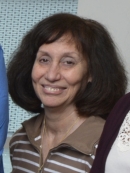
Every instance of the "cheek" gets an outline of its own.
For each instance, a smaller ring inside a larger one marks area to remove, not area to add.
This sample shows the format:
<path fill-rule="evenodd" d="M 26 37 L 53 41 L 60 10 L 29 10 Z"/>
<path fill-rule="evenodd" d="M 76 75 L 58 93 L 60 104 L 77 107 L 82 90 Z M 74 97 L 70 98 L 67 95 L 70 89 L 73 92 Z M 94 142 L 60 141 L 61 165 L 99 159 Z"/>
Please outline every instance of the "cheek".
<path fill-rule="evenodd" d="M 35 93 L 39 99 L 39 97 L 38 90 L 39 92 L 38 87 L 40 85 L 37 85 L 39 81 L 38 78 L 38 71 L 34 68 L 36 67 L 33 67 L 31 75 L 33 88 L 34 88 Z"/>
<path fill-rule="evenodd" d="M 34 65 L 33 70 L 32 68 L 31 78 L 32 76 L 32 81 L 36 82 L 38 79 L 40 75 L 40 72 L 38 68 Z"/>
<path fill-rule="evenodd" d="M 87 76 L 85 72 L 81 70 L 82 71 L 77 71 L 76 73 L 76 71 L 69 73 L 67 73 L 66 78 L 66 79 L 70 85 L 74 85 L 73 86 L 77 84 L 81 85 L 82 83 L 86 84 L 87 82 Z"/>

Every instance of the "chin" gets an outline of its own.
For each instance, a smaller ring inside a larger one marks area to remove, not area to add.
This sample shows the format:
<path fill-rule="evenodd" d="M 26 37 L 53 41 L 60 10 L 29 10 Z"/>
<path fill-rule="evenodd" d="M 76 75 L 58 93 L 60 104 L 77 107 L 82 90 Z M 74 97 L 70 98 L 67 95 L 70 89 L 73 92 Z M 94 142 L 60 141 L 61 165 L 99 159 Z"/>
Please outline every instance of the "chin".
<path fill-rule="evenodd" d="M 50 108 L 48 107 L 53 108 L 55 108 L 61 106 L 61 104 L 56 103 L 52 102 L 54 103 L 47 103 L 43 102 L 44 108 L 46 107 Z"/>
<path fill-rule="evenodd" d="M 60 107 L 61 105 L 61 107 L 66 104 L 67 99 L 65 100 L 58 98 L 56 99 L 52 97 L 53 98 L 49 98 L 45 97 L 47 98 L 41 99 L 41 100 L 45 108 L 46 107 L 51 107 L 49 108 L 53 107 L 52 108 Z"/>

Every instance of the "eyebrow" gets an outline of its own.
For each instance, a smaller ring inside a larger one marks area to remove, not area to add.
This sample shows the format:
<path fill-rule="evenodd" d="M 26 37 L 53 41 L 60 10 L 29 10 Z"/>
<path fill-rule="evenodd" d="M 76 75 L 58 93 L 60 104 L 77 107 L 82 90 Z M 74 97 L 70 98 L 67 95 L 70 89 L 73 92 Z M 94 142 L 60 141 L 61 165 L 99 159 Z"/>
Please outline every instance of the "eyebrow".
<path fill-rule="evenodd" d="M 37 54 L 41 53 L 47 55 L 49 55 L 49 53 L 41 50 L 40 49 L 37 53 Z"/>

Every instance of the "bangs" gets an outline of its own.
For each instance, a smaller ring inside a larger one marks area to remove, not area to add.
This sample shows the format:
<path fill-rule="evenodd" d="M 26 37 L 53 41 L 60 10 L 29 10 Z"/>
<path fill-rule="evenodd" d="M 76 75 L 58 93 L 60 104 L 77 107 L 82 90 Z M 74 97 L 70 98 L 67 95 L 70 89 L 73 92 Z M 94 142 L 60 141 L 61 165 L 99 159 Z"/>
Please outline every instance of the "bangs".
<path fill-rule="evenodd" d="M 57 15 L 50 17 L 49 18 L 42 21 L 37 25 L 33 28 L 32 35 L 33 40 L 31 40 L 31 43 L 34 43 L 36 50 L 42 45 L 46 43 L 47 44 L 54 42 L 59 39 L 65 35 L 71 36 L 70 37 L 68 40 L 70 42 L 74 42 L 78 50 L 81 51 L 82 45 L 82 40 L 84 40 L 84 38 L 86 31 L 86 25 L 83 20 L 82 20 L 75 16 L 70 16 L 69 20 L 66 16 L 67 15 L 62 15 L 61 17 Z"/>

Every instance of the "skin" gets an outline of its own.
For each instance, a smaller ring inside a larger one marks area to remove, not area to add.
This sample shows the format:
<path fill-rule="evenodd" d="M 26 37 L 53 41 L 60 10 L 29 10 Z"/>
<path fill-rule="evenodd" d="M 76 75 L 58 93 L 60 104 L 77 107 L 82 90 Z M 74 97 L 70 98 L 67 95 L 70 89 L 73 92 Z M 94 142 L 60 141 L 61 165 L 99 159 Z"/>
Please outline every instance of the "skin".
<path fill-rule="evenodd" d="M 65 35 L 58 40 L 52 43 L 48 44 L 43 44 L 39 49 L 37 53 L 36 59 L 32 71 L 32 81 L 34 89 L 38 97 L 44 105 L 46 121 L 46 133 L 42 134 L 44 140 L 42 140 L 42 144 L 43 162 L 47 156 L 49 150 L 59 144 L 59 143 L 66 135 L 67 130 L 71 127 L 72 123 L 79 117 L 76 124 L 75 124 L 67 135 L 68 136 L 80 126 L 86 119 L 85 117 L 80 117 L 77 113 L 76 108 L 74 102 L 74 98 L 78 91 L 84 89 L 89 81 L 92 80 L 88 77 L 87 68 L 87 62 L 80 51 L 76 47 L 75 43 L 69 36 Z"/>

